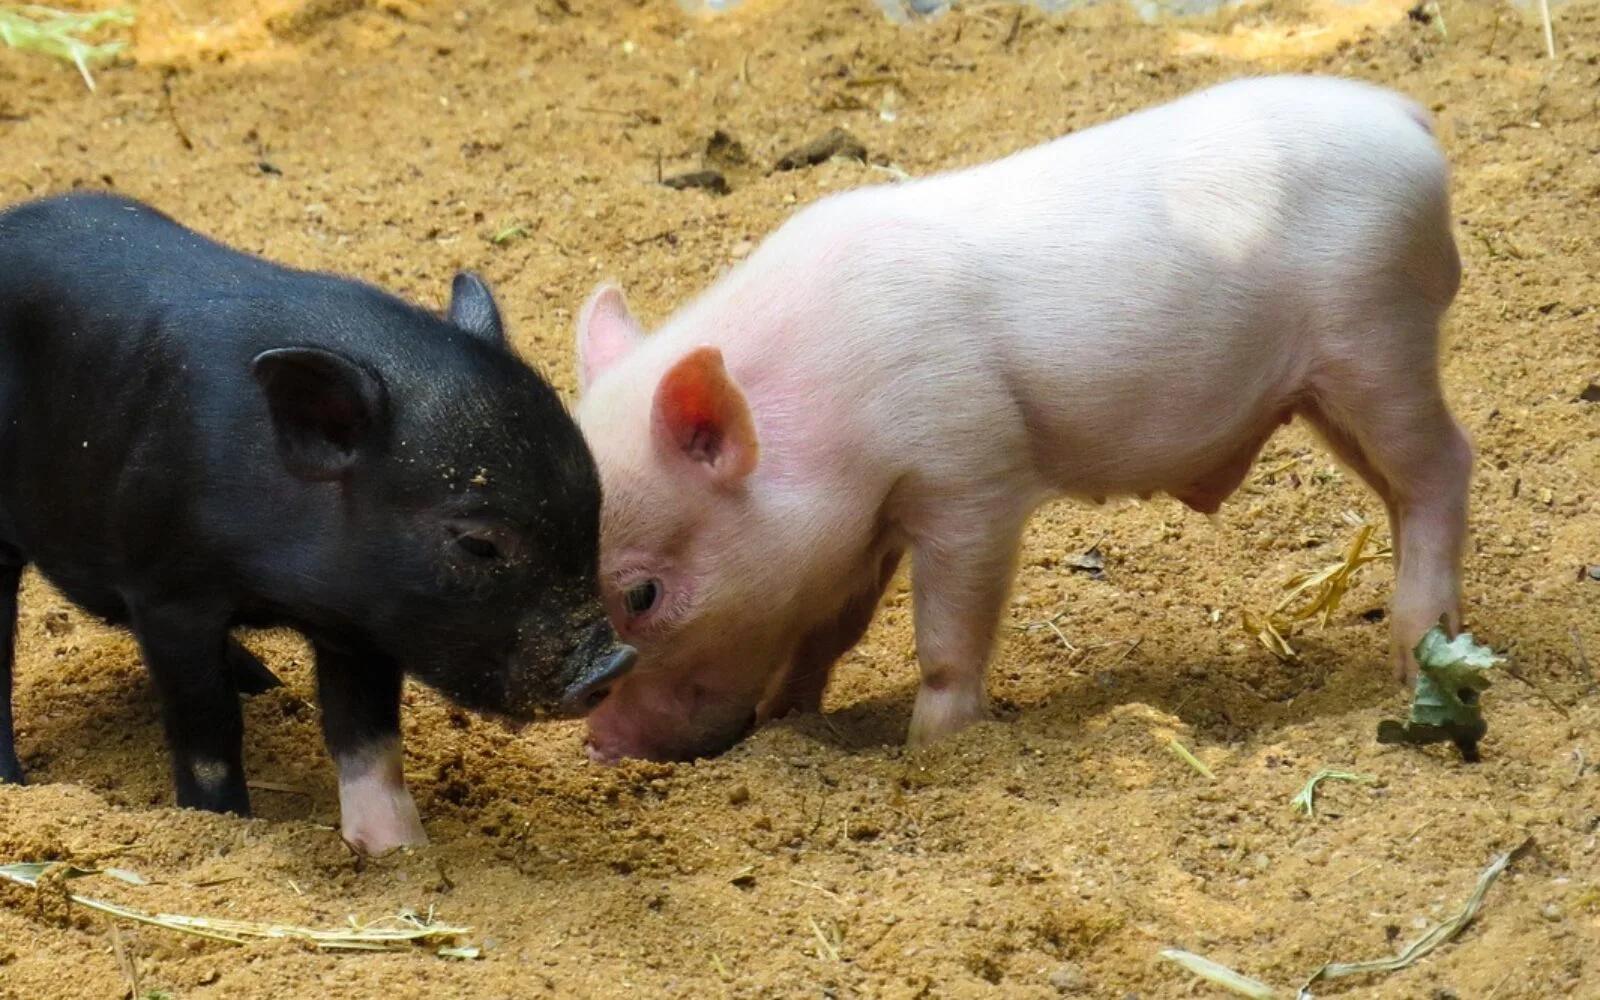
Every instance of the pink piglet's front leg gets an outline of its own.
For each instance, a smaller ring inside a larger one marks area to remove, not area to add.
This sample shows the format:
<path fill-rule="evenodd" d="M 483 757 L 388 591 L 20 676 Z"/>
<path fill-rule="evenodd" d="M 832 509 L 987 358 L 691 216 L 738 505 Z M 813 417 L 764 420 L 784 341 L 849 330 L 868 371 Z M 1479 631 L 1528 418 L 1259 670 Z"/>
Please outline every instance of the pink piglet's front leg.
<path fill-rule="evenodd" d="M 806 635 L 799 644 L 788 672 L 777 691 L 758 708 L 757 722 L 762 723 L 796 712 L 821 711 L 822 698 L 836 662 L 862 639 L 875 616 L 879 603 L 904 554 L 898 548 L 886 554 L 881 561 L 874 585 L 849 599 L 840 613 L 826 625 Z"/>
<path fill-rule="evenodd" d="M 915 534 L 912 573 L 915 634 L 921 677 L 907 740 L 909 746 L 926 745 L 986 718 L 987 702 L 984 680 L 991 649 L 1016 566 L 1021 533 L 1027 511 L 1000 500 L 978 514 L 963 505 L 936 516 Z"/>

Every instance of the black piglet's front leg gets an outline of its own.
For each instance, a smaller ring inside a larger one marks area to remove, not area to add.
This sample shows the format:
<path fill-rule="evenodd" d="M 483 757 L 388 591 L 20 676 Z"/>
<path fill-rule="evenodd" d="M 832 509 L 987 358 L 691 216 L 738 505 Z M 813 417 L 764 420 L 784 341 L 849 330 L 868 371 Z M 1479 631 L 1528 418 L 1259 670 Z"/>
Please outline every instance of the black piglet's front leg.
<path fill-rule="evenodd" d="M 367 853 L 380 853 L 398 847 L 424 844 L 426 838 L 415 803 L 405 785 L 399 718 L 403 674 L 398 664 L 372 649 L 349 650 L 316 643 L 317 677 L 324 738 L 338 770 L 342 836 L 352 846 Z"/>
<path fill-rule="evenodd" d="M 14 658 L 14 644 L 18 591 L 24 562 L 11 546 L 0 546 L 0 783 L 20 784 L 24 781 L 20 763 L 15 751 L 12 706 L 12 682 Z"/>
<path fill-rule="evenodd" d="M 165 730 L 172 757 L 178 806 L 250 816 L 249 799 L 242 764 L 243 718 L 227 655 L 226 611 L 192 602 L 158 602 L 129 599 L 130 621 L 161 699 Z"/>

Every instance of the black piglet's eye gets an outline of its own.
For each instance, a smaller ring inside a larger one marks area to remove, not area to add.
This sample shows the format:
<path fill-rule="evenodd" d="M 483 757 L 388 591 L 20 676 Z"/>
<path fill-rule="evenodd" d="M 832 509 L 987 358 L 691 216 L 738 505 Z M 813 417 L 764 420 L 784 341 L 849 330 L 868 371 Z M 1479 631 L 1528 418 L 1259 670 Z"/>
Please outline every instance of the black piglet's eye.
<path fill-rule="evenodd" d="M 493 542 L 481 537 L 464 534 L 456 537 L 456 544 L 469 554 L 478 559 L 489 560 L 497 559 L 500 554 L 499 550 Z"/>
<path fill-rule="evenodd" d="M 641 615 L 651 610 L 659 600 L 660 586 L 656 580 L 648 580 L 633 587 L 626 593 L 624 601 L 628 613 L 634 615 Z"/>

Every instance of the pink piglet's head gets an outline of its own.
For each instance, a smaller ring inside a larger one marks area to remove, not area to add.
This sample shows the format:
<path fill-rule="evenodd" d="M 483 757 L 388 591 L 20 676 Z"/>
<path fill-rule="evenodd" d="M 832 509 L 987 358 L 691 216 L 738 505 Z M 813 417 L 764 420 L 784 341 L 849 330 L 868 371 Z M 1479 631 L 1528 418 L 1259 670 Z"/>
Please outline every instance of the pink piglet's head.
<path fill-rule="evenodd" d="M 752 482 L 760 461 L 759 441 L 750 406 L 715 345 L 673 346 L 663 338 L 647 337 L 630 313 L 619 287 L 602 284 L 579 313 L 577 336 L 580 399 L 576 416 L 597 461 L 602 481 L 601 588 L 618 637 L 638 649 L 639 664 L 589 716 L 589 754 L 609 763 L 626 756 L 673 761 L 720 753 L 748 733 L 768 686 L 788 661 L 786 609 L 793 599 L 793 584 L 772 556 L 784 546 L 764 543 L 771 532 Z"/>

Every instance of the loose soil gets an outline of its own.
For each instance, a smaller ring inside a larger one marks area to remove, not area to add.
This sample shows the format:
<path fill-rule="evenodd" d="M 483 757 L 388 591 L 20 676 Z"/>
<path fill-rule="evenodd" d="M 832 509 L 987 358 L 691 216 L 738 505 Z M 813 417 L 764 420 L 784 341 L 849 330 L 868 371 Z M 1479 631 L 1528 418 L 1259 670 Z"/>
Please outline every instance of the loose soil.
<path fill-rule="evenodd" d="M 759 1 L 711 20 L 659 1 L 173 0 L 140 4 L 130 63 L 98 70 L 92 94 L 68 65 L 0 49 L 0 202 L 81 186 L 127 191 L 230 243 L 300 266 L 339 269 L 439 306 L 455 267 L 481 268 L 502 298 L 517 346 L 570 393 L 572 314 L 598 279 L 620 278 L 646 320 L 658 322 L 802 205 L 834 190 L 983 161 L 1229 77 L 1275 69 L 1349 74 L 1402 88 L 1434 109 L 1453 164 L 1465 281 L 1450 322 L 1446 390 L 1479 449 L 1465 581 L 1467 626 L 1510 658 L 1485 700 L 1490 726 L 1481 764 L 1463 764 L 1452 747 L 1378 747 L 1376 723 L 1406 709 L 1386 665 L 1388 564 L 1368 567 L 1327 627 L 1301 630 L 1298 662 L 1281 662 L 1241 629 L 1241 612 L 1271 607 L 1288 577 L 1329 565 L 1382 505 L 1296 426 L 1278 436 L 1215 524 L 1169 501 L 1050 508 L 1035 518 L 990 684 L 995 720 L 916 754 L 900 747 L 916 682 L 907 592 L 895 586 L 867 640 L 841 663 L 823 715 L 773 725 L 720 759 L 681 766 L 588 764 L 576 722 L 513 733 L 407 689 L 406 768 L 433 842 L 428 848 L 358 863 L 335 837 L 336 783 L 318 735 L 308 651 L 292 634 L 247 636 L 288 685 L 247 703 L 247 760 L 258 817 L 245 821 L 174 810 L 156 704 L 132 640 L 77 613 L 35 578 L 27 582 L 17 638 L 19 747 L 33 786 L 0 788 L 0 861 L 54 859 L 131 868 L 157 884 L 80 879 L 73 890 L 150 910 L 326 926 L 413 910 L 469 926 L 482 958 L 324 953 L 276 941 L 233 947 L 109 921 L 46 892 L 0 887 L 0 998 L 120 998 L 130 991 L 118 950 L 137 967 L 140 997 L 1221 997 L 1157 954 L 1181 946 L 1288 988 L 1326 961 L 1387 956 L 1459 907 L 1490 860 L 1532 835 L 1537 846 L 1500 880 L 1466 933 L 1404 972 L 1318 985 L 1317 997 L 1466 998 L 1600 997 L 1600 712 L 1592 670 L 1600 663 L 1600 544 L 1600 404 L 1579 398 L 1600 376 L 1600 8 L 1558 5 L 1553 62 L 1535 17 L 1498 3 L 1445 2 L 1445 26 L 1407 17 L 1404 4 L 1255 6 L 1185 24 L 1144 25 L 1118 8 L 1053 17 L 984 5 L 897 27 L 868 0 Z M 840 126 L 865 145 L 869 158 L 770 172 L 779 156 Z M 1326 784 L 1315 819 L 1292 812 L 1289 799 L 1323 766 L 1376 775 L 1377 785 Z M 656 182 L 705 168 L 721 171 L 732 193 Z M 1096 543 L 1107 556 L 1103 580 L 1068 563 Z M 1208 781 L 1172 752 L 1174 738 L 1210 767 Z"/>

